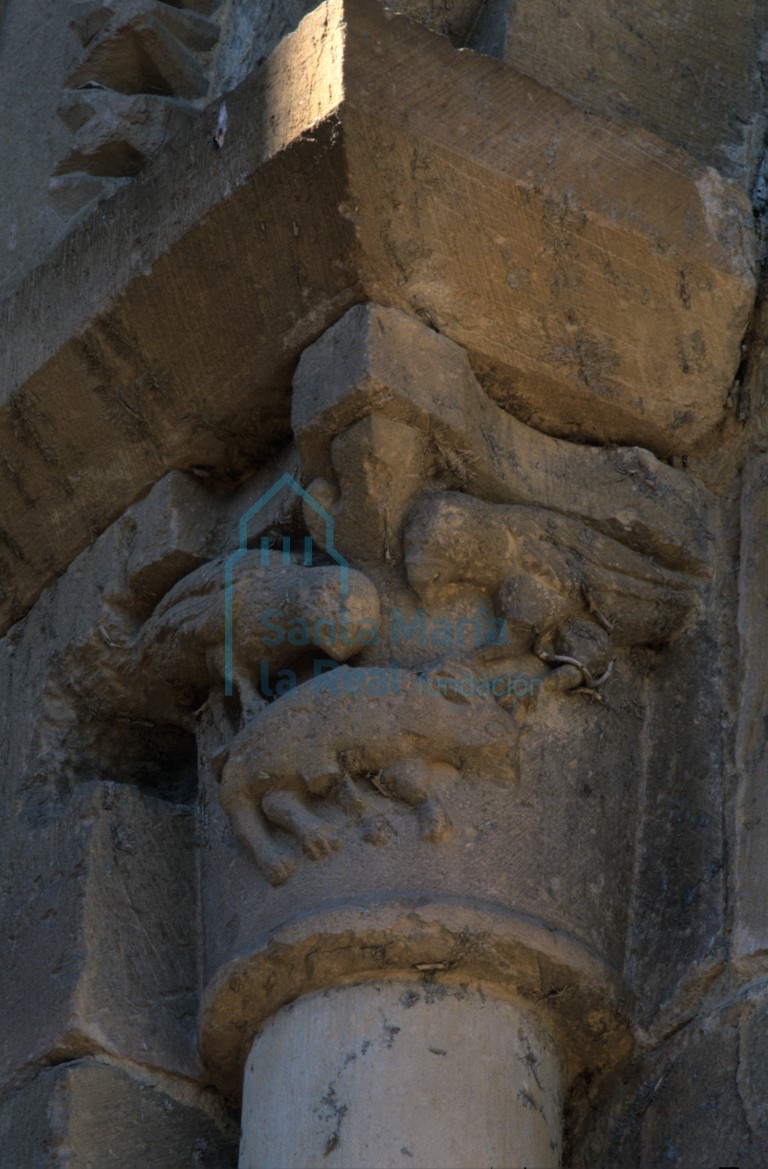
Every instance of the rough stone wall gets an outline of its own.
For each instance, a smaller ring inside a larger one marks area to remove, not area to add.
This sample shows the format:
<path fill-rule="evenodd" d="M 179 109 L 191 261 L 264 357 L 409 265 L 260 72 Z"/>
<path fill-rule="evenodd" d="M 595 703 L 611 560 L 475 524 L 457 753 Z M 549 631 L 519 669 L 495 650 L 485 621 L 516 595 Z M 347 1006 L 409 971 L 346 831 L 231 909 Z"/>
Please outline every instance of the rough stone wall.
<path fill-rule="evenodd" d="M 235 1166 L 238 1098 L 245 1054 L 257 1028 L 286 1002 L 332 985 L 406 975 L 460 989 L 464 978 L 523 998 L 555 1037 L 567 1073 L 563 1166 L 763 1166 L 766 1162 L 765 660 L 766 314 L 762 301 L 763 8 L 571 2 L 407 7 L 424 30 L 364 2 L 305 6 L 7 3 L 0 8 L 3 190 L 2 585 L 2 977 L 9 1018 L 3 1043 L 0 1130 L 12 1165 Z M 228 556 L 256 507 L 235 613 L 345 614 L 355 629 L 346 645 L 318 632 L 310 649 L 368 686 L 396 673 L 402 689 L 360 718 L 357 701 L 327 699 L 303 662 L 254 634 L 230 696 L 221 618 Z M 542 701 L 446 700 L 420 711 L 424 679 L 491 679 L 513 668 L 506 659 L 392 642 L 392 612 L 411 625 L 420 609 L 454 623 L 479 609 L 511 630 L 514 678 L 546 680 Z M 317 563 L 261 564 L 262 542 L 310 541 Z M 332 551 L 350 563 L 350 599 L 339 599 Z M 281 670 L 304 684 L 265 706 Z M 304 490 L 259 506 L 284 475 Z M 223 150 L 212 144 L 224 94 L 229 123 Z M 375 617 L 384 632 L 367 648 L 361 630 Z M 316 507 L 335 521 L 332 547 Z"/>
<path fill-rule="evenodd" d="M 693 155 L 750 189 L 756 180 L 765 150 L 765 48 L 768 16 L 761 0 L 730 3 L 726 9 L 718 3 L 666 3 L 662 0 L 639 3 L 627 0 L 605 6 L 589 0 L 567 0 L 563 3 L 538 0 L 515 0 L 511 3 L 488 4 L 481 13 L 470 43 L 484 51 L 493 51 L 529 75 L 574 99 L 588 110 L 627 120 L 689 150 Z"/>

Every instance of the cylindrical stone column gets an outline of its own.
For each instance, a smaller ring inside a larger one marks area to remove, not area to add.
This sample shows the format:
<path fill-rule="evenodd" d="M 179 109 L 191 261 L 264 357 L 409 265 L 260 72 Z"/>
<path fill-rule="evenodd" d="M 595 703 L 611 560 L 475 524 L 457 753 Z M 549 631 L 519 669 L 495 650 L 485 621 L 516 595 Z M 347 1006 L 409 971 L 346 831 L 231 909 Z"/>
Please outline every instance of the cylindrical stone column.
<path fill-rule="evenodd" d="M 423 981 L 381 981 L 330 989 L 310 994 L 279 1010 L 257 1034 L 245 1070 L 240 1169 L 435 1169 L 518 1169 L 523 1166 L 554 1169 L 560 1164 L 561 1068 L 555 1045 L 540 1021 L 527 1007 L 487 995 L 480 986 L 454 986 Z"/>

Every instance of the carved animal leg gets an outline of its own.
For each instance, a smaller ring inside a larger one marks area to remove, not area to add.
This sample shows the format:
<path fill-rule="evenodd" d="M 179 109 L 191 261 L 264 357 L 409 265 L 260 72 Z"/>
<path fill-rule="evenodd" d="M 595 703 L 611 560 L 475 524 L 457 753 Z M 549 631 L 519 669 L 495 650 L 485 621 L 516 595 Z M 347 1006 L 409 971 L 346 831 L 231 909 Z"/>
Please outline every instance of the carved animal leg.
<path fill-rule="evenodd" d="M 432 790 L 432 776 L 429 766 L 417 759 L 406 759 L 384 768 L 374 781 L 376 786 L 383 794 L 401 801 L 410 806 L 418 809 L 422 839 L 435 842 L 449 838 L 452 832 L 452 823 L 442 803 Z"/>
<path fill-rule="evenodd" d="M 223 691 L 219 688 L 211 690 L 206 701 L 194 714 L 194 718 L 199 722 L 206 715 L 209 722 L 214 728 L 216 736 L 221 743 L 230 743 L 236 730 L 233 720 L 234 714 L 232 700 L 225 697 Z"/>
<path fill-rule="evenodd" d="M 347 774 L 342 774 L 335 782 L 331 792 L 332 797 L 337 804 L 348 816 L 361 819 L 363 839 L 369 843 L 380 844 L 389 834 L 390 826 L 384 817 L 367 814 L 370 809 L 352 780 Z"/>
<path fill-rule="evenodd" d="M 262 798 L 262 809 L 266 817 L 273 823 L 297 837 L 305 853 L 312 859 L 319 859 L 338 849 L 341 843 L 333 827 L 319 818 L 307 807 L 296 793 L 289 791 L 272 791 Z"/>
<path fill-rule="evenodd" d="M 334 782 L 331 794 L 335 802 L 348 814 L 353 816 L 363 814 L 367 808 L 366 803 L 356 786 L 348 775 L 342 773 Z"/>
<path fill-rule="evenodd" d="M 292 874 L 296 867 L 297 862 L 295 857 L 285 851 L 273 840 L 261 815 L 249 797 L 228 792 L 224 786 L 221 797 L 222 804 L 230 817 L 236 836 L 252 852 L 258 866 L 270 884 L 277 886 L 283 884 Z"/>
<path fill-rule="evenodd" d="M 247 670 L 240 668 L 235 664 L 232 680 L 234 692 L 240 704 L 241 726 L 246 724 L 267 705 L 267 701 L 259 691 Z M 221 680 L 225 678 L 226 666 L 223 646 L 217 646 L 208 652 L 207 661 L 209 676 Z M 254 663 L 254 667 L 258 671 L 259 663 Z"/>
<path fill-rule="evenodd" d="M 255 687 L 248 675 L 239 673 L 236 678 L 237 690 L 241 707 L 241 718 L 243 726 L 252 720 L 264 707 L 268 705 L 266 700 Z"/>
<path fill-rule="evenodd" d="M 305 765 L 300 777 L 303 785 L 303 790 L 312 795 L 325 798 L 332 795 L 336 786 L 344 779 L 345 774 L 335 750 L 315 751 L 311 756 L 311 766 Z"/>

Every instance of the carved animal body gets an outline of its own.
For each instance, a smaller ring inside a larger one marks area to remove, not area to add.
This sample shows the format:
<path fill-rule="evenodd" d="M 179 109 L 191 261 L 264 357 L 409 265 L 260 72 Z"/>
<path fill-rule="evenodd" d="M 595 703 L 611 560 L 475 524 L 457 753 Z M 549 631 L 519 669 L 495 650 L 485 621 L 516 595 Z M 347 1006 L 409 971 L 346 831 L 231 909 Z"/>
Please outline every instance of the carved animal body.
<path fill-rule="evenodd" d="M 262 670 L 275 671 L 308 654 L 343 662 L 359 651 L 379 616 L 379 598 L 373 585 L 363 574 L 349 569 L 347 595 L 342 595 L 339 569 L 332 566 L 305 567 L 297 564 L 263 565 L 260 552 L 245 552 L 233 572 L 232 619 L 234 680 L 246 717 L 265 704 L 257 689 Z M 143 697 L 148 717 L 168 716 L 169 721 L 178 721 L 178 712 L 190 711 L 215 688 L 222 688 L 225 675 L 225 597 L 224 558 L 216 559 L 184 577 L 167 593 L 142 628 L 133 646 L 133 668 L 144 676 Z"/>
<path fill-rule="evenodd" d="M 409 516 L 404 538 L 406 569 L 409 581 L 428 607 L 458 585 L 467 584 L 485 589 L 493 595 L 498 613 L 529 636 L 532 626 L 542 631 L 561 626 L 570 618 L 594 614 L 616 645 L 664 643 L 679 629 L 696 600 L 695 582 L 686 574 L 657 564 L 652 559 L 570 517 L 542 508 L 488 503 L 460 493 L 440 491 L 421 500 Z"/>
<path fill-rule="evenodd" d="M 295 866 L 295 858 L 280 847 L 268 828 L 268 821 L 297 837 L 309 857 L 326 855 L 341 843 L 332 825 L 312 811 L 311 800 L 328 799 L 362 822 L 363 837 L 375 841 L 381 826 L 367 816 L 366 802 L 356 780 L 367 779 L 383 794 L 418 809 L 423 839 L 440 840 L 450 832 L 450 820 L 433 786 L 440 773 L 456 773 L 497 782 L 514 781 L 517 731 L 513 720 L 492 699 L 474 695 L 450 698 L 432 691 L 424 678 L 403 670 L 341 667 L 326 676 L 303 684 L 257 715 L 234 739 L 222 776 L 221 800 L 237 836 L 251 851 L 267 879 L 275 885 L 285 881 Z"/>

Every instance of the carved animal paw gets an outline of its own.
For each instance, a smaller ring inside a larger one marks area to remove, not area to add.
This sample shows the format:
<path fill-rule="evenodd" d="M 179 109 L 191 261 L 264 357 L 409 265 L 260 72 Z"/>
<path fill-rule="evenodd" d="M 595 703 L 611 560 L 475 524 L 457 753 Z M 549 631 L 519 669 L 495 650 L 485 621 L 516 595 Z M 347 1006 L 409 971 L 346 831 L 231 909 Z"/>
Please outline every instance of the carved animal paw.
<path fill-rule="evenodd" d="M 266 847 L 261 843 L 254 851 L 257 863 L 268 882 L 275 887 L 282 885 L 293 875 L 297 866 L 297 861 L 295 857 L 276 848 Z"/>
<path fill-rule="evenodd" d="M 437 799 L 427 799 L 419 808 L 419 817 L 421 828 L 421 840 L 438 843 L 450 839 L 453 833 L 453 826 L 450 818 L 444 806 Z"/>
<path fill-rule="evenodd" d="M 381 793 L 418 810 L 422 840 L 437 842 L 447 839 L 452 831 L 451 821 L 442 803 L 433 791 L 433 777 L 432 768 L 420 759 L 408 758 L 386 767 L 374 780 L 375 785 Z"/>
<path fill-rule="evenodd" d="M 274 824 L 295 837 L 299 842 L 306 855 L 316 860 L 329 855 L 340 847 L 341 843 L 334 828 L 316 815 L 297 792 L 275 790 L 266 794 L 262 799 L 261 810 L 265 817 Z"/>
<path fill-rule="evenodd" d="M 341 847 L 341 840 L 333 827 L 329 825 L 321 825 L 317 824 L 301 831 L 299 835 L 302 848 L 306 855 L 312 859 L 317 860 L 330 855 Z"/>
<path fill-rule="evenodd" d="M 385 842 L 392 834 L 392 827 L 389 821 L 383 816 L 370 816 L 364 818 L 362 822 L 362 837 L 365 842 L 375 845 L 379 845 Z"/>

